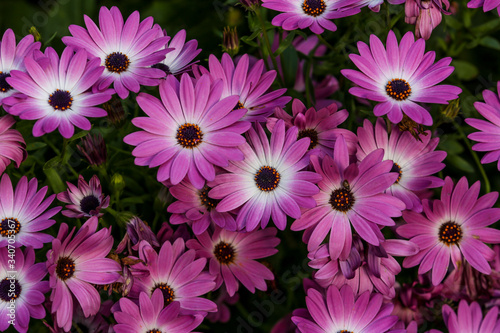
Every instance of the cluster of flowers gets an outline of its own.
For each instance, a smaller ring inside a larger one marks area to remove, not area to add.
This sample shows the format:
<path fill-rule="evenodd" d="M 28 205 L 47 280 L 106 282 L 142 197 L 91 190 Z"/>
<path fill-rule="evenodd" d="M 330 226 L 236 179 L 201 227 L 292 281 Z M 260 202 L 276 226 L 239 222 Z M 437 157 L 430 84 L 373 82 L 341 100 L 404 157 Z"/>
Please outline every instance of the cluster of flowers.
<path fill-rule="evenodd" d="M 82 176 L 56 199 L 67 204 L 62 216 L 88 219 L 79 230 L 61 224 L 56 238 L 42 232 L 56 223 L 53 218 L 62 207 L 49 208 L 57 195 L 46 196 L 47 187 L 38 190 L 38 180 L 22 177 L 15 188 L 6 172 L 0 180 L 0 330 L 8 329 L 8 303 L 16 300 L 16 330 L 27 333 L 30 318 L 43 319 L 47 307 L 53 318 L 52 332 L 69 331 L 74 322 L 82 323 L 95 332 L 190 332 L 204 320 L 228 321 L 228 305 L 237 301 L 240 284 L 251 292 L 267 289 L 266 281 L 275 279 L 271 270 L 257 260 L 277 254 L 277 229 L 284 230 L 290 216 L 292 231 L 304 230 L 303 239 L 307 246 L 314 279 L 305 282 L 307 309 L 299 309 L 274 329 L 283 333 L 292 322 L 300 332 L 416 332 L 426 308 L 443 294 L 460 301 L 458 318 L 450 307 L 442 307 L 445 323 L 452 333 L 467 324 L 473 333 L 481 324 L 481 332 L 499 332 L 498 305 L 500 266 L 500 248 L 485 245 L 500 243 L 500 230 L 487 227 L 500 220 L 500 209 L 493 207 L 499 194 L 494 191 L 479 198 L 480 182 L 470 186 L 464 177 L 455 185 L 451 178 L 441 179 L 434 175 L 444 168 L 445 151 L 435 151 L 439 140 L 429 131 L 417 134 L 402 130 L 404 123 L 432 125 L 432 116 L 420 103 L 446 104 L 462 91 L 457 86 L 437 85 L 451 74 L 450 57 L 435 62 L 435 52 L 425 52 L 425 42 L 408 32 L 399 42 L 391 30 L 385 46 L 376 36 L 358 46 L 360 55 L 350 55 L 360 71 L 345 69 L 341 73 L 358 86 L 350 89 L 352 95 L 378 102 L 373 114 L 389 118 L 389 126 L 380 117 L 374 125 L 366 119 L 356 133 L 338 127 L 348 118 L 348 112 L 325 98 L 331 94 L 331 77 L 326 94 L 318 94 L 318 110 L 294 99 L 291 116 L 283 109 L 291 100 L 283 89 L 271 90 L 277 71 L 264 69 L 264 61 L 244 55 L 234 60 L 227 54 L 209 57 L 208 68 L 192 63 L 200 51 L 195 40 L 186 42 L 186 33 L 181 31 L 171 39 L 150 17 L 141 21 L 137 11 L 124 20 L 118 8 L 101 8 L 98 27 L 89 17 L 85 17 L 86 28 L 71 25 L 61 57 L 49 46 L 43 53 L 30 35 L 17 44 L 12 30 L 6 30 L 0 45 L 0 102 L 9 115 L 0 118 L 0 173 L 13 160 L 18 167 L 26 157 L 25 141 L 13 127 L 14 116 L 34 121 L 33 136 L 40 136 L 58 130 L 65 139 L 73 136 L 75 126 L 88 131 L 92 126 L 87 117 L 103 117 L 108 113 L 99 107 L 116 93 L 120 99 L 139 92 L 141 85 L 159 87 L 159 98 L 142 92 L 135 99 L 145 115 L 131 120 L 139 130 L 122 139 L 134 148 L 135 165 L 158 169 L 157 180 L 167 186 L 176 201 L 167 206 L 172 218 L 157 233 L 136 216 L 128 223 L 126 235 L 114 251 L 111 228 L 98 228 L 98 219 L 109 204 L 96 175 L 87 183 Z M 360 3 L 336 8 L 332 1 L 305 0 L 299 7 L 306 20 L 294 14 L 278 15 L 274 21 L 287 29 L 310 27 L 313 32 L 322 32 L 322 27 L 335 30 L 329 19 L 359 12 Z M 498 141 L 500 98 L 488 90 L 476 109 L 491 122 L 469 118 L 468 123 L 483 132 L 470 135 L 479 151 L 492 151 L 482 159 L 484 163 L 500 160 Z M 424 292 L 416 285 L 397 285 L 395 277 L 402 269 L 393 256 L 404 256 L 403 267 L 417 267 L 421 280 L 430 286 Z M 16 235 L 16 278 L 9 278 L 8 235 Z M 491 294 L 489 313 L 483 319 L 479 304 L 463 300 Z M 281 0 L 269 0 L 264 5 L 277 10 L 296 11 L 297 6 Z M 299 51 L 307 53 L 318 40 L 316 36 L 293 42 Z M 34 249 L 41 249 L 45 243 L 52 243 L 45 263 L 35 263 Z M 118 303 L 101 302 L 101 290 L 120 292 L 121 298 Z M 441 199 L 431 200 L 431 189 L 441 187 Z M 104 318 L 112 313 L 117 324 L 110 326 Z M 202 295 L 217 291 L 215 302 Z M 175 232 L 169 225 L 180 225 Z M 15 296 L 9 292 L 14 283 Z"/>

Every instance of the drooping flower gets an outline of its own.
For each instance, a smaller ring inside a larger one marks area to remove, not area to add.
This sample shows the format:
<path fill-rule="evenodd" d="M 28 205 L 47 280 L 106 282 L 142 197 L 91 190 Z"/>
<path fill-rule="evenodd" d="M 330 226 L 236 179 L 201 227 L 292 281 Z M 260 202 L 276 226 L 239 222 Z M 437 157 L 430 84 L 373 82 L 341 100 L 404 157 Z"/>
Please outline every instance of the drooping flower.
<path fill-rule="evenodd" d="M 62 41 L 67 45 L 86 50 L 90 59 L 97 57 L 99 64 L 106 68 L 96 83 L 95 88 L 100 91 L 107 88 L 112 82 L 114 89 L 120 98 L 127 98 L 130 91 L 137 93 L 140 89 L 140 85 L 151 86 L 157 86 L 161 78 L 165 76 L 164 70 L 150 67 L 164 60 L 165 56 L 171 49 L 163 48 L 170 38 L 162 35 L 161 29 L 158 25 L 153 26 L 153 17 L 149 17 L 140 22 L 140 15 L 138 11 L 134 11 L 125 22 L 119 9 L 115 5 L 109 9 L 102 6 L 99 13 L 99 27 L 85 14 L 84 19 L 87 29 L 76 25 L 70 25 L 69 30 L 72 36 L 63 37 Z"/>
<path fill-rule="evenodd" d="M 418 196 L 418 192 L 429 188 L 441 187 L 444 183 L 443 179 L 431 175 L 442 170 L 446 166 L 442 162 L 446 156 L 446 151 L 434 151 L 439 142 L 439 138 L 431 138 L 430 130 L 425 132 L 426 135 L 418 135 L 419 141 L 414 138 L 409 132 L 401 132 L 396 124 L 392 126 L 390 134 L 388 134 L 385 123 L 380 117 L 374 126 L 370 121 L 365 119 L 363 126 L 358 128 L 358 134 L 359 144 L 356 156 L 361 161 L 370 153 L 375 150 L 380 148 L 384 149 L 384 160 L 390 160 L 394 163 L 391 171 L 399 172 L 399 176 L 394 184 L 393 184 L 385 191 L 403 201 L 408 209 L 418 212 L 422 211 L 421 199 Z"/>
<path fill-rule="evenodd" d="M 11 70 L 11 77 L 6 79 L 9 84 L 26 95 L 26 99 L 19 100 L 9 108 L 9 113 L 18 116 L 22 119 L 37 120 L 33 128 L 33 135 L 37 137 L 58 129 L 64 138 L 71 138 L 74 133 L 74 126 L 84 130 L 91 130 L 91 122 L 85 117 L 106 117 L 106 111 L 95 106 L 110 100 L 112 93 L 112 89 L 97 93 L 92 93 L 87 90 L 97 81 L 103 70 L 97 58 L 87 62 L 87 54 L 85 50 L 80 50 L 75 53 L 71 47 L 65 48 L 60 59 L 53 47 L 48 47 L 45 51 L 45 57 L 37 60 L 32 57 L 25 58 L 26 72 Z M 11 96 L 4 100 L 9 100 L 15 97 Z"/>
<path fill-rule="evenodd" d="M 499 16 L 500 14 L 500 2 L 497 0 L 472 0 L 467 3 L 467 7 L 470 8 L 476 8 L 483 7 L 483 11 L 486 12 L 492 10 L 496 8 Z"/>
<path fill-rule="evenodd" d="M 61 224 L 58 235 L 52 242 L 52 249 L 47 252 L 47 266 L 50 277 L 50 286 L 52 290 L 50 298 L 52 303 L 51 312 L 56 314 L 55 318 L 58 326 L 68 331 L 72 324 L 74 299 L 79 303 L 86 317 L 94 315 L 99 311 L 101 300 L 99 293 L 93 285 L 106 285 L 116 282 L 120 276 L 121 267 L 116 261 L 106 258 L 114 244 L 110 229 L 104 228 L 97 231 L 98 221 L 97 217 L 92 217 L 84 223 L 80 229 L 75 234 L 75 228 L 70 232 L 67 224 Z"/>
<path fill-rule="evenodd" d="M 405 22 L 411 24 L 415 24 L 415 34 L 417 38 L 422 38 L 426 40 L 430 38 L 433 29 L 435 29 L 441 22 L 443 13 L 449 15 L 447 11 L 450 6 L 449 0 L 409 0 L 405 2 Z"/>
<path fill-rule="evenodd" d="M 361 55 L 351 54 L 350 58 L 362 72 L 349 69 L 340 70 L 342 74 L 360 87 L 351 87 L 349 91 L 352 95 L 378 102 L 373 111 L 376 116 L 387 115 L 391 122 L 398 123 L 403 119 L 403 112 L 418 124 L 432 125 L 433 121 L 429 112 L 417 103 L 430 103 L 447 104 L 449 100 L 457 99 L 462 90 L 458 87 L 449 85 L 436 85 L 448 77 L 453 71 L 454 67 L 450 66 L 451 57 L 444 58 L 433 64 L 435 57 L 435 51 L 430 51 L 424 54 L 425 48 L 425 42 L 422 38 L 415 41 L 413 33 L 409 32 L 404 35 L 399 45 L 392 29 L 387 36 L 387 50 L 375 35 L 370 35 L 370 46 L 358 41 L 358 49 Z"/>
<path fill-rule="evenodd" d="M 137 146 L 132 153 L 136 158 L 134 162 L 138 165 L 160 166 L 156 179 L 161 182 L 169 180 L 172 185 L 178 184 L 187 176 L 191 183 L 198 189 L 202 189 L 207 181 L 212 181 L 215 177 L 215 165 L 224 167 L 228 165 L 229 160 L 241 160 L 245 157 L 237 147 L 245 142 L 245 138 L 241 134 L 249 128 L 250 123 L 243 121 L 239 121 L 246 111 L 242 110 L 231 111 L 237 102 L 238 97 L 234 96 L 227 97 L 221 100 L 222 88 L 222 81 L 212 84 L 208 75 L 203 76 L 195 82 L 186 73 L 181 76 L 180 83 L 172 74 L 160 83 L 160 93 L 161 101 L 150 95 L 141 92 L 137 98 L 137 103 L 149 117 L 139 117 L 132 120 L 134 125 L 145 130 L 127 135 L 123 140 L 128 144 Z"/>
<path fill-rule="evenodd" d="M 19 333 L 25 333 L 28 331 L 30 318 L 41 319 L 45 318 L 45 310 L 43 306 L 45 299 L 44 294 L 50 290 L 49 285 L 47 281 L 41 281 L 47 273 L 45 263 L 39 263 L 35 264 L 35 254 L 32 247 L 27 247 L 24 252 L 17 248 L 14 253 L 5 248 L 0 248 L 0 319 L 0 331 L 5 331 L 10 325 L 9 321 L 13 319 L 14 327 Z M 13 318 L 9 316 L 11 308 L 15 310 Z M 14 307 L 10 303 L 13 301 Z"/>
<path fill-rule="evenodd" d="M 173 49 L 171 52 L 167 53 L 164 60 L 156 64 L 151 67 L 160 69 L 164 71 L 166 75 L 172 74 L 175 75 L 181 74 L 190 70 L 194 59 L 201 51 L 201 49 L 197 49 L 198 45 L 197 40 L 190 40 L 186 43 L 186 30 L 181 30 L 165 45 L 165 49 Z M 165 32 L 165 36 L 167 36 Z"/>
<path fill-rule="evenodd" d="M 483 317 L 480 305 L 476 302 L 473 302 L 469 305 L 466 300 L 461 300 L 459 304 L 457 313 L 447 304 L 444 305 L 442 309 L 444 321 L 450 333 L 460 333 L 464 332 L 471 333 L 492 333 L 500 331 L 500 320 L 498 316 L 499 311 L 498 307 L 492 307 L 483 319 Z"/>
<path fill-rule="evenodd" d="M 418 271 L 420 275 L 432 269 L 432 285 L 438 285 L 444 278 L 449 268 L 450 258 L 455 268 L 465 259 L 472 267 L 485 274 L 491 274 L 491 268 L 488 260 L 494 259 L 494 251 L 484 243 L 500 243 L 500 230 L 486 227 L 500 220 L 500 208 L 492 208 L 498 197 L 498 192 L 491 192 L 479 198 L 480 182 L 476 181 L 469 189 L 466 177 L 462 177 L 455 187 L 451 178 L 446 176 L 440 200 L 423 200 L 423 215 L 412 211 L 403 211 L 403 217 L 407 223 L 397 228 L 398 234 L 409 239 L 420 247 L 419 253 L 405 258 L 402 265 L 406 268 L 420 265 Z"/>
<path fill-rule="evenodd" d="M 24 139 L 20 133 L 16 130 L 10 128 L 14 125 L 15 121 L 13 117 L 9 115 L 5 115 L 7 116 L 0 117 L 0 175 L 4 172 L 6 168 L 11 162 L 11 160 L 15 162 L 18 169 L 20 165 L 27 157 L 26 146 Z"/>
<path fill-rule="evenodd" d="M 196 250 L 197 256 L 210 259 L 209 264 L 209 272 L 216 277 L 216 288 L 218 288 L 224 283 L 229 296 L 233 296 L 239 288 L 240 283 L 244 285 L 248 290 L 254 293 L 255 289 L 266 290 L 267 286 L 265 280 L 274 280 L 273 274 L 266 266 L 254 260 L 271 256 L 279 251 L 274 248 L 279 244 L 280 239 L 276 237 L 277 230 L 274 228 L 269 228 L 248 232 L 234 232 L 223 229 L 216 226 L 212 235 L 207 231 L 187 242 L 187 247 Z"/>
<path fill-rule="evenodd" d="M 44 200 L 48 187 L 46 186 L 37 191 L 38 183 L 37 179 L 33 178 L 28 182 L 27 177 L 23 176 L 19 181 L 14 191 L 11 180 L 7 174 L 3 174 L 0 183 L 0 248 L 7 247 L 8 243 L 17 247 L 24 246 L 31 246 L 36 249 L 42 248 L 43 244 L 53 240 L 53 236 L 39 232 L 55 224 L 55 220 L 49 219 L 61 210 L 61 207 L 55 207 L 47 210 L 54 199 L 55 195 L 51 195 Z M 9 235 L 15 235 L 15 240 L 14 245 L 8 242 Z"/>
<path fill-rule="evenodd" d="M 108 207 L 110 199 L 109 196 L 104 197 L 99 179 L 96 175 L 92 176 L 89 183 L 86 182 L 82 175 L 79 175 L 78 186 L 72 184 L 67 182 L 68 189 L 65 191 L 58 194 L 57 199 L 65 203 L 69 203 L 62 212 L 63 215 L 68 217 L 75 218 L 90 217 L 94 216 L 99 217 L 104 214 L 99 211 Z"/>
<path fill-rule="evenodd" d="M 134 254 L 134 251 L 138 251 L 139 247 L 139 243 L 144 240 L 154 247 L 159 248 L 160 244 L 156 236 L 148 225 L 138 217 L 135 216 L 127 222 L 126 229 L 126 233 L 124 237 L 117 247 L 115 253 L 119 254 L 126 250 L 126 255 L 130 255 Z"/>
<path fill-rule="evenodd" d="M 311 208 L 315 206 L 315 201 L 311 196 L 317 194 L 319 190 L 315 184 L 320 178 L 318 174 L 308 171 L 302 171 L 309 163 L 309 158 L 306 153 L 310 144 L 309 138 L 304 138 L 297 140 L 298 130 L 295 126 L 285 131 L 285 121 L 279 120 L 276 124 L 270 140 L 270 143 L 261 125 L 257 123 L 247 132 L 248 142 L 240 146 L 246 158 L 242 161 L 231 162 L 225 169 L 231 173 L 217 175 L 214 182 L 216 184 L 209 193 L 210 198 L 221 199 L 216 208 L 220 212 L 227 212 L 241 207 L 237 215 L 236 222 L 239 230 L 244 229 L 248 231 L 254 230 L 260 224 L 262 228 L 267 226 L 270 216 L 278 229 L 284 230 L 286 226 L 286 215 L 296 219 L 301 216 L 301 208 Z"/>

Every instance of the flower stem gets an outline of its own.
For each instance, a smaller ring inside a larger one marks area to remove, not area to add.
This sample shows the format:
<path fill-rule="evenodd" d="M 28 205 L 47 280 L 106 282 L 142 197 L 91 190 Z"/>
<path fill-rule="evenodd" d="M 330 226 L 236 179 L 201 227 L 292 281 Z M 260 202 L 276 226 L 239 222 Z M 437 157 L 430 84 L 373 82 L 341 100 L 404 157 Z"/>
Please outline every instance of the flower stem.
<path fill-rule="evenodd" d="M 316 35 L 321 43 L 322 43 L 330 49 L 334 51 L 335 51 L 335 47 L 332 45 L 327 41 L 326 40 L 321 34 L 316 34 Z"/>

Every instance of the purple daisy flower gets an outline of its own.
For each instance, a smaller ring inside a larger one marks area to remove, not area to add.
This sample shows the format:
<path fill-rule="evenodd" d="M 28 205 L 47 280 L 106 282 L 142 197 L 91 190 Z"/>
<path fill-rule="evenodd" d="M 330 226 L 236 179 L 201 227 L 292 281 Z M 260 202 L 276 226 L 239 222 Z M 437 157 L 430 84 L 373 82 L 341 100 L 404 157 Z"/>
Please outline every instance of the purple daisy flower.
<path fill-rule="evenodd" d="M 370 121 L 365 119 L 363 126 L 358 128 L 358 134 L 359 144 L 356 156 L 361 161 L 370 153 L 375 150 L 380 148 L 384 149 L 384 160 L 390 160 L 394 163 L 391 171 L 399 172 L 399 176 L 394 184 L 385 191 L 403 201 L 408 209 L 418 212 L 422 211 L 421 201 L 417 194 L 420 191 L 430 188 L 441 187 L 445 182 L 441 179 L 431 175 L 442 170 L 446 166 L 442 162 L 446 156 L 446 151 L 434 151 L 439 142 L 439 138 L 431 138 L 431 131 L 425 131 L 426 135 L 419 135 L 419 142 L 408 132 L 401 132 L 397 125 L 392 126 L 391 133 L 387 134 L 387 129 L 384 121 L 378 117 L 375 127 Z"/>
<path fill-rule="evenodd" d="M 183 29 L 178 32 L 165 46 L 166 49 L 174 49 L 171 52 L 167 53 L 164 60 L 151 67 L 160 69 L 164 71 L 166 75 L 171 74 L 176 75 L 181 74 L 190 70 L 194 59 L 201 51 L 201 49 L 197 49 L 198 45 L 197 40 L 190 40 L 186 43 L 186 31 Z M 167 36 L 166 31 L 163 35 Z"/>
<path fill-rule="evenodd" d="M 36 249 L 42 248 L 44 243 L 53 241 L 53 236 L 38 232 L 46 229 L 55 224 L 55 220 L 49 219 L 61 210 L 61 207 L 55 207 L 48 210 L 47 209 L 55 198 L 54 194 L 43 200 L 47 192 L 48 187 L 46 186 L 37 191 L 38 183 L 37 179 L 33 178 L 28 182 L 27 177 L 23 176 L 19 181 L 14 192 L 11 180 L 7 174 L 3 174 L 0 183 L 0 194 L 1 198 L 0 203 L 0 248 L 7 247 L 9 238 L 9 235 L 15 235 L 15 242 L 13 245 L 17 247 L 24 246 L 31 246 Z"/>
<path fill-rule="evenodd" d="M 87 55 L 85 50 L 80 50 L 75 53 L 71 47 L 65 48 L 60 59 L 55 50 L 49 47 L 45 51 L 45 57 L 36 60 L 32 57 L 26 57 L 25 62 L 27 73 L 13 70 L 10 77 L 6 81 L 15 88 L 25 94 L 27 98 L 19 101 L 10 107 L 9 113 L 18 116 L 22 119 L 37 120 L 33 128 L 33 135 L 37 137 L 53 131 L 57 128 L 64 138 L 69 138 L 73 136 L 75 126 L 84 130 L 91 130 L 91 122 L 85 117 L 103 117 L 107 115 L 106 111 L 95 106 L 110 100 L 112 94 L 111 90 L 98 93 L 91 93 L 87 90 L 96 82 L 103 70 L 97 59 L 87 62 Z"/>
<path fill-rule="evenodd" d="M 68 331 L 72 324 L 74 298 L 79 303 L 86 317 L 97 314 L 101 304 L 101 299 L 94 285 L 105 285 L 113 283 L 119 279 L 121 267 L 115 260 L 106 258 L 114 244 L 110 229 L 104 228 L 96 232 L 98 224 L 98 217 L 92 217 L 75 233 L 75 228 L 70 232 L 67 224 L 61 224 L 57 238 L 52 241 L 52 249 L 47 252 L 47 260 L 46 264 L 50 275 L 50 286 L 52 290 L 50 298 L 52 303 L 51 312 L 56 313 L 55 318 L 58 326 Z"/>
<path fill-rule="evenodd" d="M 483 317 L 480 305 L 476 302 L 473 302 L 469 305 L 466 300 L 461 300 L 459 304 L 457 314 L 449 305 L 445 304 L 442 309 L 443 318 L 450 333 L 459 333 L 463 332 L 472 333 L 491 333 L 500 332 L 500 321 L 498 317 L 499 310 L 498 307 L 492 307 L 488 312 L 484 318 Z"/>
<path fill-rule="evenodd" d="M 347 8 L 354 1 L 344 0 L 262 0 L 262 6 L 271 9 L 282 12 L 272 19 L 272 24 L 276 26 L 280 26 L 285 30 L 292 30 L 309 28 L 314 34 L 322 34 L 325 30 L 336 31 L 337 27 L 331 20 L 354 15 L 360 12 L 360 8 Z"/>
<path fill-rule="evenodd" d="M 420 251 L 415 255 L 405 258 L 403 265 L 406 269 L 420 264 L 418 272 L 422 274 L 432 269 L 432 283 L 436 286 L 442 281 L 448 270 L 450 258 L 455 268 L 461 264 L 464 259 L 473 267 L 482 273 L 491 274 L 491 267 L 487 260 L 493 260 L 495 252 L 484 243 L 500 243 L 500 230 L 486 227 L 500 220 L 500 208 L 492 208 L 498 197 L 498 192 L 491 192 L 479 198 L 480 182 L 475 182 L 469 189 L 466 177 L 462 177 L 455 187 L 451 178 L 447 176 L 441 194 L 441 200 L 428 201 L 423 199 L 423 215 L 410 211 L 403 212 L 403 217 L 407 224 L 398 227 L 397 231 L 401 236 L 409 239 L 420 247 Z"/>
<path fill-rule="evenodd" d="M 250 126 L 248 122 L 239 121 L 246 111 L 242 110 L 231 111 L 238 101 L 238 96 L 231 96 L 221 100 L 222 82 L 212 84 L 208 75 L 203 76 L 195 82 L 186 72 L 181 78 L 180 82 L 171 74 L 159 85 L 161 101 L 150 95 L 142 93 L 138 95 L 137 100 L 138 104 L 149 117 L 139 117 L 132 120 L 134 125 L 145 130 L 127 135 L 123 140 L 128 144 L 137 146 L 132 153 L 136 158 L 134 162 L 138 165 L 160 166 L 156 179 L 161 182 L 169 180 L 172 185 L 178 184 L 187 176 L 191 183 L 198 189 L 202 189 L 207 181 L 212 181 L 215 177 L 215 165 L 224 167 L 228 165 L 229 160 L 243 160 L 244 155 L 237 147 L 245 142 L 245 138 L 240 134 L 247 131 Z"/>
<path fill-rule="evenodd" d="M 35 264 L 35 254 L 32 247 L 28 247 L 22 252 L 19 248 L 13 253 L 5 248 L 0 248 L 0 319 L 0 331 L 5 331 L 9 326 L 9 312 L 9 306 L 13 301 L 15 305 L 15 317 L 13 326 L 19 333 L 25 333 L 28 331 L 30 318 L 41 319 L 45 318 L 45 310 L 43 306 L 45 299 L 44 293 L 50 290 L 48 281 L 41 281 L 47 273 L 45 263 L 39 263 Z M 12 266 L 12 261 L 15 261 L 15 273 L 8 272 L 13 271 Z M 15 295 L 11 296 L 13 290 Z"/>
<path fill-rule="evenodd" d="M 164 302 L 164 298 L 160 290 L 156 290 L 150 298 L 144 292 L 139 295 L 139 305 L 126 298 L 121 298 L 119 301 L 120 310 L 114 312 L 114 316 L 117 323 L 113 328 L 115 333 L 159 333 L 163 332 L 174 333 L 183 333 L 192 332 L 203 320 L 203 316 L 199 315 L 182 315 L 179 302 L 174 302 L 165 307 Z"/>
<path fill-rule="evenodd" d="M 489 90 L 483 90 L 483 97 L 486 103 L 479 102 L 475 102 L 474 105 L 477 110 L 486 120 L 467 118 L 466 123 L 480 131 L 468 135 L 469 139 L 479 142 L 472 147 L 475 151 L 484 151 L 488 152 L 480 161 L 484 164 L 498 161 L 497 167 L 500 172 L 500 146 L 499 142 L 500 112 L 500 80 L 497 84 L 497 94 Z"/>
<path fill-rule="evenodd" d="M 99 59 L 98 63 L 106 68 L 96 83 L 96 88 L 100 91 L 107 88 L 112 82 L 115 91 L 121 99 L 127 98 L 130 91 L 137 93 L 140 89 L 140 85 L 151 86 L 157 86 L 161 78 L 165 76 L 165 71 L 151 66 L 164 60 L 165 54 L 172 50 L 163 48 L 171 37 L 163 36 L 160 26 L 153 26 L 153 17 L 148 17 L 140 23 L 140 15 L 138 11 L 132 13 L 125 22 L 119 9 L 115 5 L 110 9 L 102 6 L 99 13 L 99 27 L 85 14 L 84 19 L 87 29 L 76 25 L 70 25 L 69 30 L 72 36 L 63 37 L 62 41 L 67 45 L 86 50 L 90 59 L 97 57 Z"/>
<path fill-rule="evenodd" d="M 291 226 L 291 230 L 301 230 L 312 228 L 312 232 L 308 240 L 308 251 L 313 251 L 318 248 L 329 233 L 329 252 L 332 260 L 339 259 L 346 260 L 351 250 L 352 238 L 351 224 L 362 239 L 377 247 L 384 238 L 378 226 L 392 226 L 396 224 L 391 218 L 401 216 L 401 212 L 405 207 L 404 203 L 395 197 L 382 193 L 396 181 L 398 174 L 391 171 L 392 161 L 383 161 L 383 149 L 378 149 L 369 154 L 365 159 L 358 164 L 349 164 L 349 156 L 345 141 L 341 135 L 335 143 L 333 160 L 328 154 L 322 161 L 315 155 L 310 158 L 315 171 L 324 178 L 318 184 L 320 192 L 312 197 L 317 202 L 317 206 L 304 212 Z"/>
<path fill-rule="evenodd" d="M 398 320 L 397 316 L 390 315 L 394 305 L 389 303 L 383 304 L 383 296 L 380 294 L 372 294 L 365 292 L 356 297 L 351 287 L 346 285 L 339 289 L 333 285 L 329 287 L 324 295 L 312 287 L 307 291 L 306 302 L 307 308 L 311 318 L 304 317 L 295 312 L 292 320 L 297 326 L 300 332 L 309 333 L 344 332 L 369 333 L 375 332 L 380 333 L 386 332 L 391 329 Z"/>
<path fill-rule="evenodd" d="M 350 88 L 349 92 L 358 97 L 375 101 L 380 103 L 375 106 L 373 111 L 376 116 L 387 115 L 391 122 L 398 123 L 403 119 L 403 113 L 419 124 L 432 125 L 433 121 L 429 111 L 415 102 L 428 103 L 448 104 L 449 100 L 457 99 L 462 90 L 458 87 L 449 85 L 435 85 L 448 77 L 455 68 L 449 65 L 452 59 L 450 57 L 444 58 L 433 64 L 435 57 L 435 51 L 430 51 L 424 54 L 425 48 L 425 40 L 419 39 L 415 42 L 413 33 L 409 32 L 404 35 L 399 45 L 392 29 L 387 36 L 387 50 L 375 35 L 370 35 L 370 46 L 358 41 L 358 49 L 361 55 L 351 54 L 350 58 L 362 72 L 349 69 L 340 70 L 342 74 L 358 86 Z"/>
<path fill-rule="evenodd" d="M 6 167 L 10 164 L 11 160 L 15 162 L 18 169 L 20 165 L 27 157 L 26 146 L 24 139 L 20 133 L 16 130 L 11 128 L 15 123 L 14 117 L 7 115 L 0 118 L 0 175 L 5 171 Z"/>
<path fill-rule="evenodd" d="M 93 216 L 99 217 L 104 214 L 99 211 L 108 207 L 109 205 L 110 197 L 108 196 L 104 197 L 99 179 L 96 175 L 92 176 L 89 183 L 85 181 L 82 175 L 79 175 L 78 183 L 78 187 L 68 182 L 67 183 L 68 189 L 65 191 L 57 194 L 57 199 L 63 202 L 71 204 L 66 206 L 67 210 L 63 210 L 62 215 L 72 218 L 92 217 Z"/>
<path fill-rule="evenodd" d="M 277 230 L 274 228 L 269 228 L 248 232 L 234 232 L 225 230 L 216 226 L 213 234 L 211 237 L 208 231 L 187 242 L 187 247 L 196 250 L 197 256 L 210 259 L 209 264 L 209 272 L 216 277 L 216 288 L 218 288 L 224 283 L 229 296 L 233 296 L 239 288 L 239 283 L 241 283 L 250 291 L 254 293 L 255 289 L 266 290 L 267 286 L 265 280 L 274 280 L 273 274 L 266 266 L 254 260 L 267 257 L 273 255 L 279 251 L 275 247 L 280 243 L 280 239 L 276 237 Z"/>
<path fill-rule="evenodd" d="M 478 8 L 483 7 L 483 11 L 486 12 L 492 10 L 496 8 L 499 16 L 500 14 L 500 1 L 498 0 L 472 0 L 467 3 L 467 7 L 470 8 Z"/>
<path fill-rule="evenodd" d="M 239 229 L 254 230 L 260 222 L 262 229 L 266 227 L 271 216 L 278 229 L 284 230 L 287 222 L 286 215 L 290 216 L 295 219 L 301 217 L 301 208 L 311 208 L 315 206 L 315 202 L 312 196 L 320 192 L 315 184 L 321 178 L 318 174 L 308 171 L 300 171 L 309 165 L 309 157 L 306 153 L 310 144 L 309 138 L 303 138 L 297 141 L 298 130 L 295 126 L 285 132 L 285 122 L 281 119 L 275 126 L 271 136 L 270 143 L 261 125 L 257 123 L 247 132 L 248 142 L 239 147 L 243 152 L 245 157 L 244 161 L 231 162 L 229 166 L 224 168 L 231 173 L 217 175 L 214 182 L 216 186 L 209 192 L 209 196 L 216 199 L 222 199 L 215 209 L 220 212 L 228 212 L 240 207 L 236 220 Z"/>

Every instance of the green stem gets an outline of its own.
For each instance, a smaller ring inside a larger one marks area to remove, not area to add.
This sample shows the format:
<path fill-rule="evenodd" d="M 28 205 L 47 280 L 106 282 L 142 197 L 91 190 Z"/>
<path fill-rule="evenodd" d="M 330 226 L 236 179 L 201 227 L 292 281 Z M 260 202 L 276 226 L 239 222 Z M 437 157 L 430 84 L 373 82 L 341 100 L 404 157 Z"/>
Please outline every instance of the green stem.
<path fill-rule="evenodd" d="M 42 137 L 44 141 L 57 155 L 61 156 L 60 154 L 60 150 L 49 140 L 45 137 L 47 136 L 42 136 Z"/>
<path fill-rule="evenodd" d="M 320 42 L 322 43 L 330 49 L 334 51 L 335 51 L 335 47 L 332 45 L 327 41 L 326 40 L 322 35 L 318 34 L 316 36 L 318 37 Z"/>

